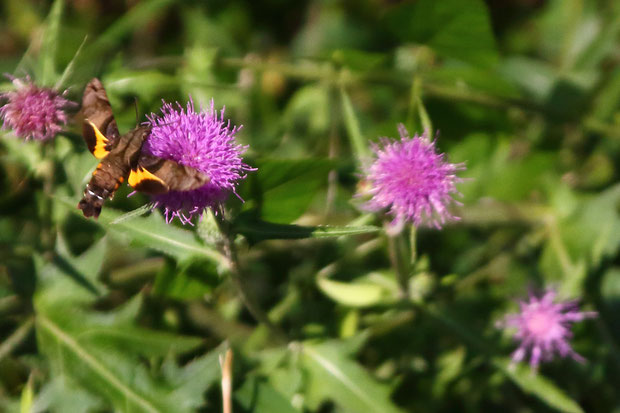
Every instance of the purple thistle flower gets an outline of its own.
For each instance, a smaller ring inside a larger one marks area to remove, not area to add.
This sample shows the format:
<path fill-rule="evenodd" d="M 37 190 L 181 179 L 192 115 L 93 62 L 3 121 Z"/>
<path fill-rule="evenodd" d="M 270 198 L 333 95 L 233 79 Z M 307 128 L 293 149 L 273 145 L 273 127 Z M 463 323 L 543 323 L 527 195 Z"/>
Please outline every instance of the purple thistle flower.
<path fill-rule="evenodd" d="M 381 138 L 381 145 L 371 144 L 376 157 L 373 163 L 365 168 L 365 174 L 371 198 L 363 207 L 372 211 L 389 208 L 389 214 L 393 216 L 392 227 L 399 228 L 408 220 L 416 226 L 425 225 L 440 228 L 446 221 L 460 219 L 448 212 L 448 206 L 453 202 L 459 204 L 450 195 L 458 192 L 455 184 L 462 181 L 455 173 L 465 169 L 464 163 L 454 164 L 445 161 L 445 154 L 436 152 L 435 142 L 431 140 L 426 132 L 421 136 L 410 137 L 403 124 L 399 125 L 400 140 Z"/>
<path fill-rule="evenodd" d="M 68 118 L 65 108 L 77 105 L 66 99 L 54 89 L 36 86 L 29 78 L 20 79 L 9 76 L 16 88 L 14 91 L 7 92 L 0 94 L 0 99 L 8 101 L 0 109 L 0 116 L 3 120 L 3 129 L 8 128 L 13 130 L 16 135 L 23 138 L 44 141 L 52 138 L 63 129 L 63 126 L 67 124 Z"/>
<path fill-rule="evenodd" d="M 209 207 L 213 209 L 227 198 L 230 191 L 236 195 L 236 183 L 245 177 L 244 171 L 252 171 L 257 170 L 243 163 L 241 156 L 248 147 L 236 144 L 235 135 L 242 127 L 231 126 L 230 121 L 224 120 L 224 108 L 219 113 L 215 110 L 213 100 L 208 110 L 195 111 L 191 97 L 185 109 L 177 102 L 176 107 L 164 101 L 161 117 L 151 114 L 148 118 L 153 130 L 142 148 L 146 153 L 175 161 L 181 164 L 195 168 L 209 177 L 210 181 L 202 187 L 191 191 L 171 191 L 165 194 L 153 196 L 153 207 L 162 207 L 168 224 L 177 216 L 183 224 L 190 223 L 194 215 L 201 215 L 204 210 Z"/>
<path fill-rule="evenodd" d="M 513 352 L 512 357 L 513 362 L 521 362 L 529 354 L 531 368 L 537 368 L 542 361 L 550 361 L 556 353 L 563 357 L 569 356 L 579 362 L 586 361 L 570 347 L 568 340 L 573 336 L 570 328 L 573 323 L 598 316 L 596 312 L 579 312 L 577 300 L 554 303 L 557 293 L 549 288 L 542 296 L 538 297 L 531 292 L 527 300 L 519 300 L 520 312 L 515 314 L 510 314 L 498 323 L 498 327 L 507 328 L 516 328 L 517 330 L 514 336 L 515 340 L 520 341 L 519 347 Z"/>

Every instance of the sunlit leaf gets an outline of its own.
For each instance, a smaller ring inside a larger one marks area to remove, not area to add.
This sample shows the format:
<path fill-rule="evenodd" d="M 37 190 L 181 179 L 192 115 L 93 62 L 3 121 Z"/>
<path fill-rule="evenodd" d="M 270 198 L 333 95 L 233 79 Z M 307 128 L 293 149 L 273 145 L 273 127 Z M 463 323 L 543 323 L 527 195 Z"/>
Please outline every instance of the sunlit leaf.
<path fill-rule="evenodd" d="M 351 282 L 343 282 L 331 280 L 320 276 L 317 280 L 317 284 L 321 291 L 335 301 L 343 305 L 353 307 L 366 307 L 389 302 L 395 300 L 395 286 L 389 286 L 377 282 L 373 282 L 371 278 L 368 278 Z"/>
<path fill-rule="evenodd" d="M 338 347 L 329 342 L 321 344 L 313 344 L 307 343 L 303 344 L 301 349 L 303 366 L 308 370 L 308 379 L 306 392 L 310 408 L 316 408 L 322 401 L 331 400 L 348 411 L 361 413 L 366 412 L 377 412 L 392 413 L 403 412 L 390 399 L 388 386 L 377 381 L 358 364 L 345 355 Z"/>
<path fill-rule="evenodd" d="M 522 363 L 512 366 L 510 364 L 510 360 L 496 358 L 492 363 L 501 370 L 516 384 L 525 392 L 533 394 L 548 405 L 558 411 L 570 413 L 583 413 L 584 411 L 579 405 L 548 379 L 541 375 L 533 373 L 530 367 Z"/>

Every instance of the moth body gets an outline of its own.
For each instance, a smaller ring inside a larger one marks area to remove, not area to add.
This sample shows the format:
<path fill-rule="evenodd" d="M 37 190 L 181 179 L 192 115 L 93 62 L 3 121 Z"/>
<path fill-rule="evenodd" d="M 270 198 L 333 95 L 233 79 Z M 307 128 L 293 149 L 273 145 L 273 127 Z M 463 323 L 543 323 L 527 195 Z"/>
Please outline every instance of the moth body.
<path fill-rule="evenodd" d="M 126 134 L 119 137 L 107 155 L 101 161 L 98 165 L 85 189 L 83 197 L 78 206 L 83 212 L 86 217 L 98 217 L 105 199 L 113 198 L 115 192 L 118 188 L 128 177 L 132 169 L 135 169 L 143 143 L 151 129 L 145 126 L 141 126 L 134 129 Z"/>
<path fill-rule="evenodd" d="M 208 176 L 193 168 L 179 163 L 142 152 L 142 147 L 151 130 L 151 126 L 138 126 L 124 135 L 120 135 L 105 89 L 99 80 L 95 78 L 88 83 L 84 92 L 81 112 L 84 119 L 82 132 L 89 151 L 97 158 L 101 160 L 91 178 L 78 205 L 86 217 L 98 217 L 105 200 L 112 197 L 122 182 L 126 180 L 131 187 L 138 191 L 153 195 L 162 194 L 172 191 L 190 191 L 201 187 L 211 180 Z"/>

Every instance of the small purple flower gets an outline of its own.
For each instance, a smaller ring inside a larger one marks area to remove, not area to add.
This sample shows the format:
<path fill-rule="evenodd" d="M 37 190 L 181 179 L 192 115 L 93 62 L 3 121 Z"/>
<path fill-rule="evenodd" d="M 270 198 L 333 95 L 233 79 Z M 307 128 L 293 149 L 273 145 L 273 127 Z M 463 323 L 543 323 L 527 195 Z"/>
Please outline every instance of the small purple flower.
<path fill-rule="evenodd" d="M 550 361 L 556 353 L 563 357 L 569 356 L 578 362 L 584 362 L 583 358 L 572 349 L 568 342 L 572 335 L 570 330 L 571 324 L 589 318 L 597 317 L 597 312 L 580 312 L 576 300 L 554 303 L 557 293 L 549 288 L 543 295 L 539 297 L 530 292 L 528 299 L 519 301 L 520 313 L 510 314 L 498 323 L 498 327 L 507 328 L 516 328 L 517 330 L 514 336 L 515 340 L 520 341 L 520 345 L 512 355 L 513 362 L 519 362 L 526 358 L 529 352 L 530 364 L 532 368 L 537 368 L 541 361 Z"/>
<path fill-rule="evenodd" d="M 367 210 L 376 211 L 389 208 L 389 214 L 393 216 L 392 227 L 399 228 L 408 220 L 416 226 L 425 225 L 440 228 L 446 221 L 460 219 L 448 212 L 448 206 L 453 202 L 458 204 L 450 194 L 458 193 L 455 184 L 463 181 L 455 174 L 465 169 L 464 164 L 453 164 L 446 161 L 444 153 L 436 153 L 435 143 L 425 133 L 421 136 L 410 137 L 403 124 L 399 125 L 400 140 L 381 138 L 381 145 L 371 144 L 376 157 L 373 163 L 365 168 L 365 176 L 371 198 L 364 206 Z"/>
<path fill-rule="evenodd" d="M 153 197 L 153 205 L 163 209 L 167 222 L 171 222 L 176 216 L 183 224 L 190 223 L 194 215 L 201 215 L 206 208 L 214 208 L 226 199 L 230 191 L 236 195 L 236 183 L 245 177 L 244 171 L 252 171 L 257 170 L 244 164 L 241 156 L 248 147 L 236 144 L 235 135 L 242 127 L 231 126 L 230 121 L 224 119 L 224 108 L 219 113 L 215 110 L 213 100 L 208 110 L 195 111 L 191 97 L 185 109 L 177 102 L 175 107 L 164 101 L 161 117 L 151 114 L 148 118 L 153 130 L 142 148 L 146 153 L 175 161 L 183 165 L 190 166 L 209 176 L 210 181 L 202 187 L 191 191 L 173 191 Z"/>
<path fill-rule="evenodd" d="M 0 116 L 3 120 L 3 128 L 12 129 L 16 135 L 23 138 L 43 141 L 53 138 L 67 123 L 68 117 L 65 111 L 68 107 L 75 106 L 75 103 L 66 99 L 54 89 L 36 86 L 29 78 L 20 79 L 9 76 L 16 88 L 14 91 L 7 92 L 0 94 L 0 99 L 7 101 L 0 109 Z"/>

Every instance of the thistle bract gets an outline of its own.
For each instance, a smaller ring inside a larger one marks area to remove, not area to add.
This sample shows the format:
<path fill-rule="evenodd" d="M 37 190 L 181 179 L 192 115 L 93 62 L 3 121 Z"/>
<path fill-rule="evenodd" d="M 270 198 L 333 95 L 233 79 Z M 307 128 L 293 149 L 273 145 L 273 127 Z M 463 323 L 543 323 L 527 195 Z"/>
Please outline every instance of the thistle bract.
<path fill-rule="evenodd" d="M 68 116 L 65 110 L 69 107 L 75 106 L 75 103 L 65 99 L 63 95 L 50 88 L 36 86 L 29 78 L 21 79 L 10 77 L 16 90 L 0 94 L 0 100 L 6 101 L 0 108 L 0 117 L 3 121 L 2 129 L 11 129 L 19 137 L 44 141 L 52 138 L 61 131 L 68 121 Z"/>
<path fill-rule="evenodd" d="M 194 215 L 201 215 L 205 208 L 214 208 L 226 199 L 230 192 L 236 194 L 236 186 L 239 180 L 245 178 L 245 171 L 255 170 L 244 163 L 241 156 L 248 147 L 236 143 L 235 135 L 240 129 L 224 119 L 224 108 L 219 112 L 215 110 L 213 100 L 207 110 L 195 111 L 194 104 L 191 98 L 184 109 L 178 102 L 175 106 L 164 102 L 161 116 L 151 114 L 148 118 L 153 130 L 142 148 L 146 153 L 163 158 L 173 160 L 181 164 L 195 168 L 209 177 L 210 181 L 202 187 L 191 191 L 171 191 L 165 194 L 153 196 L 154 207 L 161 207 L 168 223 L 176 217 L 183 223 L 190 223 Z"/>
<path fill-rule="evenodd" d="M 521 343 L 512 356 L 513 362 L 520 362 L 529 356 L 531 368 L 537 368 L 540 363 L 552 360 L 556 354 L 562 357 L 570 357 L 580 362 L 585 360 L 573 350 L 569 343 L 572 333 L 570 329 L 572 324 L 588 318 L 596 317 L 597 312 L 580 312 L 576 301 L 555 302 L 557 293 L 550 289 L 540 296 L 530 293 L 528 299 L 519 301 L 520 312 L 514 314 L 510 314 L 498 323 L 499 327 L 515 329 L 514 339 Z"/>
<path fill-rule="evenodd" d="M 435 142 L 430 139 L 426 133 L 421 136 L 410 137 L 403 124 L 399 125 L 400 141 L 382 137 L 379 144 L 372 145 L 375 157 L 374 162 L 365 168 L 365 177 L 368 188 L 366 192 L 370 195 L 370 200 L 363 205 L 367 210 L 376 211 L 386 209 L 393 218 L 392 225 L 398 227 L 407 220 L 417 226 L 425 225 L 439 228 L 447 221 L 460 219 L 449 212 L 448 207 L 451 203 L 457 203 L 451 196 L 457 192 L 456 183 L 463 181 L 455 173 L 465 169 L 464 164 L 453 164 L 445 161 L 445 155 L 436 151 Z"/>

